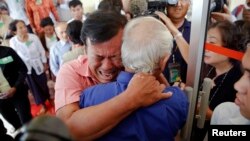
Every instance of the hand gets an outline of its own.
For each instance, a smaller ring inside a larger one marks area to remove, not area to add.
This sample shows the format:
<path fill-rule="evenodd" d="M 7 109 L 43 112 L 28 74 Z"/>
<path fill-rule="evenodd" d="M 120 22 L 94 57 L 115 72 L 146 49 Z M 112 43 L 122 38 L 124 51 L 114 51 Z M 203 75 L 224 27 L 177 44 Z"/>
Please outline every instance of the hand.
<path fill-rule="evenodd" d="M 7 99 L 13 97 L 13 96 L 16 92 L 16 88 L 14 87 L 10 88 L 6 93 L 1 93 L 0 95 L 0 99 Z"/>
<path fill-rule="evenodd" d="M 175 26 L 170 19 L 171 18 L 169 18 L 162 12 L 156 11 L 155 14 L 159 16 L 161 20 L 165 23 L 166 26 L 172 34 L 174 37 L 178 32 L 179 34 L 178 28 L 177 30 L 177 26 L 176 28 Z"/>
<path fill-rule="evenodd" d="M 173 86 L 179 87 L 182 91 L 183 90 L 185 89 L 185 83 L 184 83 L 180 81 L 181 82 L 174 82 Z"/>
<path fill-rule="evenodd" d="M 155 78 L 161 83 L 159 84 L 163 84 L 167 87 L 170 86 L 167 80 L 163 74 L 162 72 L 158 77 Z"/>
<path fill-rule="evenodd" d="M 160 100 L 163 99 L 168 98 L 173 94 L 170 92 L 166 93 L 162 93 L 162 92 L 165 88 L 165 85 L 158 82 L 155 77 L 149 74 L 143 73 L 138 73 L 136 74 L 135 74 L 129 83 L 128 87 L 126 90 L 127 94 L 130 96 L 131 96 L 132 101 L 130 102 L 134 102 L 136 108 L 137 107 L 145 107 L 155 103 Z"/>
<path fill-rule="evenodd" d="M 212 17 L 214 21 L 215 19 L 215 22 L 219 21 L 223 21 L 228 20 L 226 21 L 235 22 L 232 20 L 234 20 L 232 16 L 234 15 L 231 15 L 230 11 L 226 5 L 224 5 L 223 8 L 224 9 L 224 13 L 218 12 L 213 12 L 211 13 L 211 17 Z"/>

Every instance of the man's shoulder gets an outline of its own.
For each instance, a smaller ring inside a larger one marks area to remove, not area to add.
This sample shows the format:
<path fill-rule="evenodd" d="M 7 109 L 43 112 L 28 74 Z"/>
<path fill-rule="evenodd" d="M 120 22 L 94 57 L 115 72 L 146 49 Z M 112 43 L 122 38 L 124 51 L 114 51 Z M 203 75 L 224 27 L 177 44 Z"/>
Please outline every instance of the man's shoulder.
<path fill-rule="evenodd" d="M 176 109 L 179 109 L 177 108 L 178 106 L 180 110 L 183 110 L 183 108 L 186 112 L 189 104 L 189 102 L 187 96 L 179 87 L 174 86 L 172 87 L 168 87 L 164 90 L 165 94 L 167 92 L 172 92 L 172 96 L 169 98 L 163 100 L 164 104 L 168 106 L 173 107 Z"/>
<path fill-rule="evenodd" d="M 109 82 L 111 83 L 99 84 L 95 85 L 87 88 L 83 90 L 80 96 L 80 107 L 82 108 L 90 106 L 99 104 L 104 102 L 116 96 L 121 93 L 119 89 L 117 89 L 117 87 L 116 82 Z"/>
<path fill-rule="evenodd" d="M 77 49 L 78 48 L 74 49 L 65 53 L 63 56 L 64 63 L 65 62 L 66 62 L 76 59 L 74 58 L 78 58 L 80 55 L 84 55 L 84 49 L 83 48 Z"/>
<path fill-rule="evenodd" d="M 225 103 L 221 103 L 221 104 L 217 106 L 215 110 L 220 111 L 224 111 L 224 114 L 228 114 L 226 113 L 232 114 L 230 113 L 234 112 L 238 110 L 238 107 L 235 103 L 231 102 L 223 102 Z"/>
<path fill-rule="evenodd" d="M 185 18 L 184 25 L 186 28 L 191 28 L 191 21 L 189 21 L 186 19 Z"/>
<path fill-rule="evenodd" d="M 101 93 L 109 94 L 113 93 L 114 89 L 115 90 L 117 86 L 116 84 L 118 83 L 114 82 L 111 82 L 107 83 L 102 83 L 95 85 L 92 86 L 85 89 L 84 92 L 85 94 L 96 93 L 100 94 Z"/>
<path fill-rule="evenodd" d="M 240 115 L 239 108 L 235 103 L 231 102 L 224 102 L 219 105 L 214 109 L 213 114 L 211 120 L 211 124 L 232 124 L 230 120 L 234 118 L 235 117 L 241 116 Z"/>
<path fill-rule="evenodd" d="M 171 87 L 166 87 L 164 91 L 165 92 L 172 92 L 174 96 L 175 95 L 179 97 L 181 96 L 182 97 L 186 97 L 186 96 L 183 90 L 182 91 L 179 87 L 173 86 L 169 86 Z"/>
<path fill-rule="evenodd" d="M 88 69 L 88 60 L 86 56 L 84 55 L 80 56 L 77 59 L 67 62 L 61 66 L 60 71 L 65 72 L 73 73 L 82 70 L 82 71 Z"/>

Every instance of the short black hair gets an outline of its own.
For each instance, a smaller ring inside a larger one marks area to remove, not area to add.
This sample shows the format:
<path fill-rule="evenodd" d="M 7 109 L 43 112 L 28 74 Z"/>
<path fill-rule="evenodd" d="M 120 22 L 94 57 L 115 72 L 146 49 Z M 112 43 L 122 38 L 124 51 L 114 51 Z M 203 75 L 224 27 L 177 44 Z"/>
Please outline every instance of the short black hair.
<path fill-rule="evenodd" d="M 69 2 L 68 5 L 69 8 L 78 6 L 79 4 L 82 8 L 82 2 L 79 0 L 73 0 Z"/>
<path fill-rule="evenodd" d="M 228 21 L 219 21 L 215 23 L 212 23 L 209 27 L 209 29 L 212 29 L 217 28 L 219 31 L 221 35 L 222 45 L 225 49 L 226 48 L 237 51 L 242 51 L 242 49 L 240 47 L 240 42 L 238 38 L 239 38 L 239 32 L 235 24 Z M 239 61 L 232 58 L 229 59 L 229 60 L 233 65 L 240 62 Z"/>
<path fill-rule="evenodd" d="M 16 32 L 17 28 L 17 26 L 16 28 L 17 23 L 21 22 L 25 24 L 26 23 L 22 20 L 16 20 L 12 21 L 9 25 L 9 30 L 12 32 Z"/>
<path fill-rule="evenodd" d="M 126 17 L 122 15 L 117 13 L 118 12 L 110 11 L 98 10 L 90 14 L 84 22 L 83 25 L 81 32 L 81 39 L 84 43 L 86 46 L 86 41 L 89 37 L 91 44 L 101 43 L 109 40 L 116 35 L 119 31 L 119 30 L 124 28 L 127 22 L 127 21 Z"/>
<path fill-rule="evenodd" d="M 54 26 L 54 24 L 51 18 L 49 17 L 45 17 L 47 18 L 43 18 L 40 23 L 40 26 L 43 28 L 49 25 L 52 26 Z"/>
<path fill-rule="evenodd" d="M 80 38 L 81 32 L 80 28 L 81 30 L 83 23 L 81 21 L 77 20 L 74 20 L 68 24 L 66 30 L 66 32 L 70 40 L 71 41 L 75 44 L 78 44 L 83 45 L 83 43 L 81 39 Z"/>
<path fill-rule="evenodd" d="M 98 10 L 113 10 L 119 13 L 121 12 L 122 8 L 122 4 L 121 0 L 103 0 L 99 3 L 98 8 Z"/>

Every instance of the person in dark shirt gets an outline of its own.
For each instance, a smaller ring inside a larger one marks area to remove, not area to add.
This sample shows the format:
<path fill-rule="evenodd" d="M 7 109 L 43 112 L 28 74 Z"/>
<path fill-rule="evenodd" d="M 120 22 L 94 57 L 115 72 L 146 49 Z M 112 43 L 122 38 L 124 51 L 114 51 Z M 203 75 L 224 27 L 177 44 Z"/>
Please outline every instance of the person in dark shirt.
<path fill-rule="evenodd" d="M 236 91 L 234 88 L 234 83 L 238 81 L 242 75 L 242 73 L 239 61 L 228 57 L 221 54 L 216 53 L 206 49 L 204 56 L 204 63 L 208 66 L 205 66 L 204 71 L 204 77 L 212 78 L 213 82 L 213 86 L 210 92 L 208 103 L 208 108 L 206 112 L 206 119 L 205 123 L 204 128 L 201 129 L 197 128 L 196 131 L 195 141 L 203 141 L 204 138 L 210 124 L 210 120 L 213 112 L 216 107 L 220 104 L 224 102 L 233 102 L 236 97 Z M 238 33 L 237 29 L 235 25 L 227 21 L 222 21 L 211 24 L 207 33 L 207 38 L 206 42 L 214 45 L 221 46 L 228 49 L 239 51 L 240 47 L 239 48 Z"/>
<path fill-rule="evenodd" d="M 189 0 L 179 0 L 176 5 L 172 5 L 168 4 L 166 6 L 166 10 L 167 16 L 161 13 L 156 12 L 160 17 L 163 20 L 170 31 L 174 38 L 174 46 L 170 57 L 163 72 L 164 75 L 170 84 L 172 85 L 174 82 L 179 81 L 186 83 L 187 68 L 187 64 L 189 56 L 189 46 L 190 36 L 191 26 L 191 22 L 186 19 L 185 17 L 187 14 L 191 1 Z"/>
<path fill-rule="evenodd" d="M 8 47 L 0 46 L 0 67 L 2 71 L 4 76 L 8 82 L 10 86 L 10 89 L 0 95 L 0 112 L 5 119 L 17 129 L 21 127 L 24 124 L 28 122 L 32 119 L 30 103 L 28 97 L 28 87 L 24 84 L 27 72 L 27 69 L 25 65 L 21 59 L 12 48 Z"/>

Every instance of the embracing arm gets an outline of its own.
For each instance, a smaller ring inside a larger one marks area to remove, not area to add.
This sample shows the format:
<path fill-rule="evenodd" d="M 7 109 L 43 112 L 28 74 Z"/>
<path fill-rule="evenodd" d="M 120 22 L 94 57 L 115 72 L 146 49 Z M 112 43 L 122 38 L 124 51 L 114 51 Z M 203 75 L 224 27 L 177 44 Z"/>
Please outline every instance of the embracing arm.
<path fill-rule="evenodd" d="M 57 111 L 57 116 L 61 118 L 65 121 L 69 128 L 73 136 L 78 140 L 92 140 L 101 136 L 106 133 L 110 130 L 124 118 L 130 114 L 130 113 L 136 109 L 136 107 L 131 104 L 130 103 L 128 99 L 122 94 L 110 100 L 98 105 L 89 107 L 83 109 L 79 109 L 79 105 L 78 103 L 74 103 L 67 105 L 63 107 Z"/>
<path fill-rule="evenodd" d="M 79 103 L 74 103 L 66 105 L 61 108 L 56 112 L 57 116 L 63 119 L 68 126 L 73 136 L 78 140 L 93 140 L 103 135 L 109 131 L 132 112 L 141 107 L 147 106 L 152 104 L 164 98 L 168 98 L 172 94 L 161 94 L 162 90 L 166 87 L 164 85 L 160 85 L 158 81 L 152 76 L 144 74 L 138 74 L 133 77 L 126 91 L 119 95 L 101 104 L 94 106 L 88 107 L 83 109 L 79 109 Z"/>

